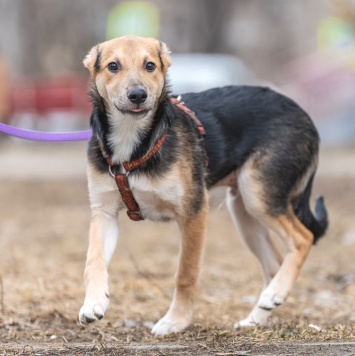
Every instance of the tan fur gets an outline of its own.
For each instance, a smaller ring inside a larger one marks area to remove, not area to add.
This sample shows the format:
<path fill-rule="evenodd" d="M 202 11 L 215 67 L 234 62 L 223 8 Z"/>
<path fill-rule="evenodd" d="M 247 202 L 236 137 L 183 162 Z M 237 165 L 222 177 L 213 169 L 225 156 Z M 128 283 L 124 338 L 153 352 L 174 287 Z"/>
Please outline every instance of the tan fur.
<path fill-rule="evenodd" d="M 249 159 L 238 172 L 237 177 L 237 183 L 238 189 L 242 197 L 245 208 L 248 213 L 258 219 L 260 217 L 267 215 L 267 207 L 263 205 L 263 201 L 259 197 L 263 195 L 262 184 L 261 186 L 259 178 L 257 175 L 255 167 L 258 164 L 259 156 L 255 155 Z"/>
<path fill-rule="evenodd" d="M 274 219 L 265 219 L 265 222 L 270 229 L 275 231 L 284 241 L 286 248 L 286 253 L 284 257 L 282 265 L 276 274 L 262 294 L 259 301 L 259 306 L 269 309 L 283 303 L 291 290 L 292 287 L 299 274 L 301 268 L 309 252 L 313 242 L 313 235 L 299 220 L 290 208 L 288 215 L 282 215 Z"/>
<path fill-rule="evenodd" d="M 168 311 L 164 317 L 153 327 L 152 332 L 157 335 L 165 334 L 182 330 L 188 326 L 191 321 L 193 305 L 197 290 L 197 285 L 201 262 L 206 232 L 206 223 L 208 210 L 207 197 L 207 192 L 205 189 L 203 207 L 197 215 L 193 216 L 188 216 L 183 220 L 179 220 L 179 225 L 182 236 L 180 247 L 179 265 L 176 279 L 176 283 L 173 300 Z"/>

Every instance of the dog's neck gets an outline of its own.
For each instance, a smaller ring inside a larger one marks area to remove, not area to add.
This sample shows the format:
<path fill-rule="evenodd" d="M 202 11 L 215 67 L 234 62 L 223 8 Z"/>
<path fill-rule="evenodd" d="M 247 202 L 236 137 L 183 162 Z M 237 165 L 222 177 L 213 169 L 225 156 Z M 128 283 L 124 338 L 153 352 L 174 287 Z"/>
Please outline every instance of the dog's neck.
<path fill-rule="evenodd" d="M 111 160 L 114 162 L 119 163 L 125 162 L 130 160 L 133 154 L 144 138 L 151 129 L 154 113 L 148 112 L 145 117 L 138 119 L 134 117 L 134 114 L 124 114 L 116 110 L 107 114 L 109 126 L 109 132 L 107 136 L 108 142 L 112 152 Z"/>

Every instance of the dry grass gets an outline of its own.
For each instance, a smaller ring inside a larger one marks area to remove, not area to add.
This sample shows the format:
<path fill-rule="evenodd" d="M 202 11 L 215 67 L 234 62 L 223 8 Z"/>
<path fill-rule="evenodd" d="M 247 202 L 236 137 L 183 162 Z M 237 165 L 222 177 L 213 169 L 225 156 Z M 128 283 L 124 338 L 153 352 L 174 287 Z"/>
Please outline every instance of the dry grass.
<path fill-rule="evenodd" d="M 291 354 L 293 342 L 298 341 L 355 340 L 355 280 L 354 267 L 355 245 L 355 183 L 353 179 L 344 177 L 338 183 L 323 177 L 316 182 L 315 192 L 324 192 L 330 212 L 331 226 L 328 234 L 313 250 L 287 303 L 277 310 L 269 327 L 244 330 L 232 330 L 233 323 L 247 315 L 260 291 L 261 275 L 257 262 L 240 241 L 224 208 L 210 212 L 208 239 L 199 295 L 192 325 L 186 332 L 160 339 L 152 338 L 148 328 L 163 315 L 167 308 L 173 289 L 173 278 L 177 261 L 179 234 L 175 224 L 134 223 L 120 216 L 121 239 L 110 269 L 111 305 L 107 316 L 99 323 L 85 327 L 78 325 L 76 318 L 83 299 L 82 277 L 85 260 L 89 214 L 85 180 L 43 182 L 2 180 L 0 186 L 0 237 L 0 354 L 101 354 L 147 354 L 152 355 L 187 354 L 210 355 L 227 354 L 272 354 L 276 354 L 276 349 L 288 348 Z M 317 325 L 321 331 L 308 325 Z"/>

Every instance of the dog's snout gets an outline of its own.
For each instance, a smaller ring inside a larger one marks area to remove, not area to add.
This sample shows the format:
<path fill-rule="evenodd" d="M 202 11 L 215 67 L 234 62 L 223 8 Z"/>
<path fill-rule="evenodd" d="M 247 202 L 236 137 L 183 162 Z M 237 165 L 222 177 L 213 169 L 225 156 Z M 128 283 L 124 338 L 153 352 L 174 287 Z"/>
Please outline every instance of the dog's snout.
<path fill-rule="evenodd" d="M 134 88 L 128 91 L 128 99 L 133 103 L 138 105 L 144 102 L 147 98 L 147 93 L 144 89 L 140 88 Z"/>

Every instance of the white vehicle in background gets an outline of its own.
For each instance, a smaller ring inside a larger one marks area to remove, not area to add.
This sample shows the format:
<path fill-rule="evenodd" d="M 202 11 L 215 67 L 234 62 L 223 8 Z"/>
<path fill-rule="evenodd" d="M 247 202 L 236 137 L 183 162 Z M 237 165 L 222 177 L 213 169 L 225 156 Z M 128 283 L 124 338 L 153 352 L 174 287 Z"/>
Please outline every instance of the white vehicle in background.
<path fill-rule="evenodd" d="M 194 53 L 188 54 L 172 54 L 172 65 L 169 69 L 168 75 L 170 80 L 170 85 L 173 93 L 177 94 L 189 92 L 198 92 L 216 87 L 220 87 L 228 85 L 256 85 L 264 84 L 240 59 L 232 55 L 220 54 Z"/>

